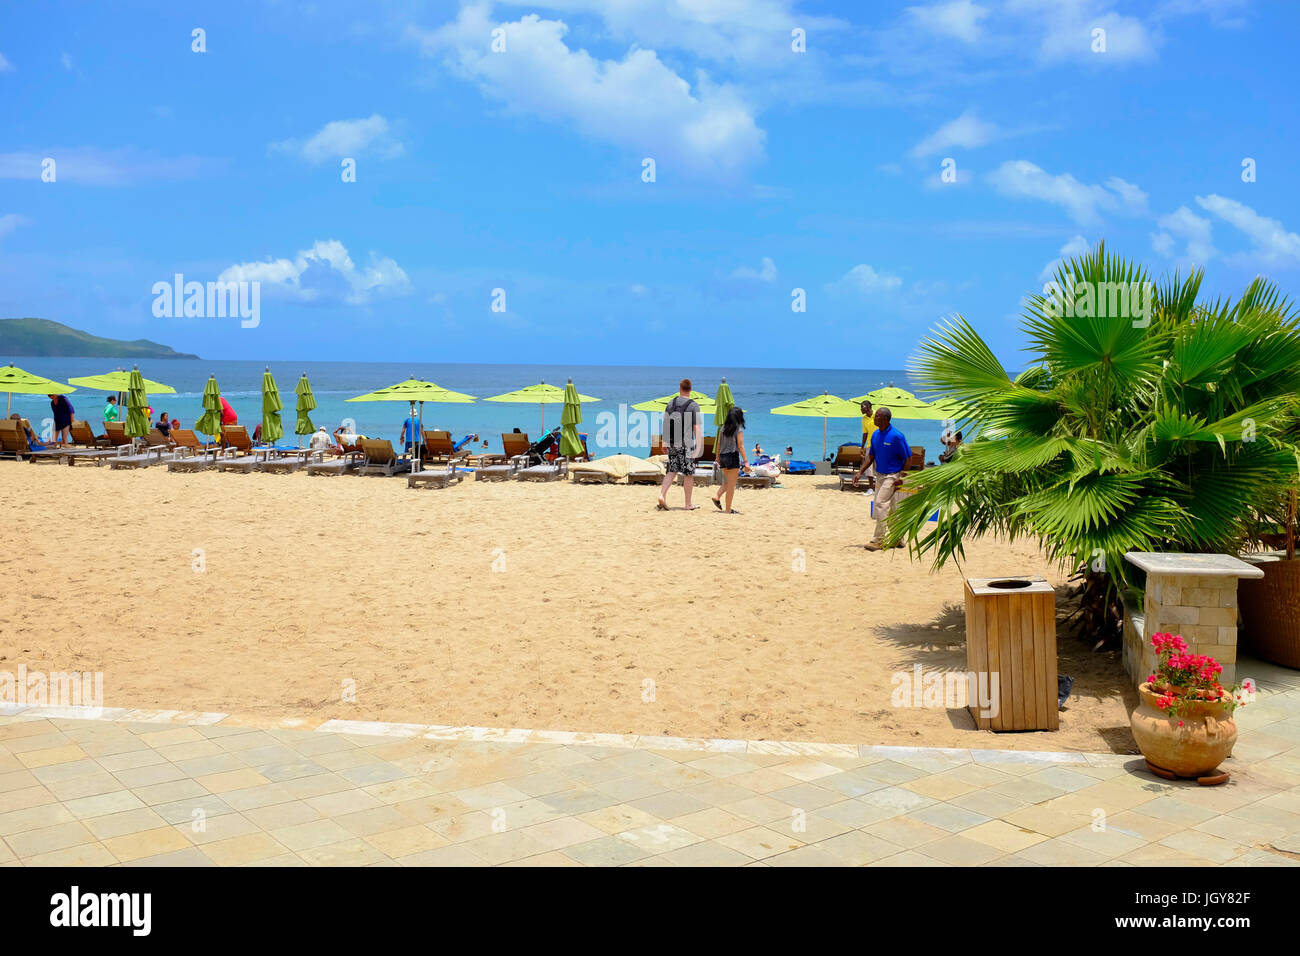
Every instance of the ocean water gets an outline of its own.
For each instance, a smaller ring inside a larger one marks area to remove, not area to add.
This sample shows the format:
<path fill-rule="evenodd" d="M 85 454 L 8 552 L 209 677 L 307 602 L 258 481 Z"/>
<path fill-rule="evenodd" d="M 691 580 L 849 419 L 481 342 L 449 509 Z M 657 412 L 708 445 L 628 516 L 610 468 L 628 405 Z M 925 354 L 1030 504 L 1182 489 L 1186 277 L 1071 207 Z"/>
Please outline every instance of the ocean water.
<path fill-rule="evenodd" d="M 888 383 L 915 390 L 900 370 L 706 368 L 702 367 L 580 366 L 331 362 L 277 362 L 270 364 L 285 407 L 282 414 L 286 435 L 280 444 L 297 445 L 294 386 L 303 372 L 308 376 L 318 406 L 310 416 L 331 431 L 347 420 L 362 434 L 397 441 L 408 405 L 390 402 L 347 403 L 346 399 L 413 377 L 483 399 L 544 381 L 562 386 L 571 376 L 580 393 L 601 399 L 584 405 L 582 426 L 593 456 L 622 452 L 645 456 L 650 434 L 657 434 L 659 417 L 633 411 L 630 406 L 675 392 L 682 376 L 691 378 L 696 390 L 713 396 L 724 375 L 746 417 L 746 445 L 759 441 L 768 454 L 793 446 L 795 459 L 819 460 L 822 456 L 824 419 L 771 415 L 770 409 L 828 392 L 843 398 L 856 397 Z M 144 377 L 173 386 L 177 392 L 150 398 L 155 415 L 163 411 L 189 428 L 202 415 L 201 394 L 209 375 L 215 375 L 222 393 L 249 429 L 261 419 L 261 382 L 265 363 L 248 361 L 143 360 L 138 363 Z M 500 434 L 517 427 L 536 439 L 542 432 L 543 410 L 538 406 L 479 401 L 466 405 L 425 404 L 424 426 L 449 430 L 457 440 L 470 433 L 490 441 L 491 450 L 500 452 Z M 32 373 L 58 380 L 132 367 L 134 360 L 13 357 L 12 362 Z M 942 422 L 895 420 L 912 445 L 924 447 L 931 462 L 941 450 Z M 105 394 L 79 389 L 68 396 L 77 414 L 100 428 Z M 51 413 L 46 396 L 12 395 L 12 409 L 30 419 L 39 432 Z M 861 418 L 825 420 L 829 454 L 841 442 L 861 442 Z M 545 407 L 545 428 L 558 426 L 562 405 Z M 706 434 L 713 419 L 705 418 Z"/>

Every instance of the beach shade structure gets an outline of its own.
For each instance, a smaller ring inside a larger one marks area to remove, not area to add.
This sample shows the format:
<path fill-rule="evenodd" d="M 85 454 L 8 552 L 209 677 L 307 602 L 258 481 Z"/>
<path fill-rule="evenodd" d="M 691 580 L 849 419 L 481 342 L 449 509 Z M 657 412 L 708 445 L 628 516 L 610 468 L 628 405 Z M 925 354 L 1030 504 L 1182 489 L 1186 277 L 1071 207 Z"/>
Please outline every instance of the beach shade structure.
<path fill-rule="evenodd" d="M 538 404 L 541 411 L 541 434 L 545 434 L 545 406 L 549 404 L 567 404 L 566 397 L 569 387 L 562 388 L 543 382 L 511 392 L 485 399 L 487 401 L 507 403 Z M 582 395 L 577 395 L 578 402 L 597 402 L 598 398 Z"/>
<path fill-rule="evenodd" d="M 136 367 L 129 375 L 126 392 L 127 414 L 124 430 L 127 436 L 133 438 L 143 438 L 149 431 L 150 426 L 148 410 L 148 399 L 143 377 Z"/>
<path fill-rule="evenodd" d="M 118 404 L 124 406 L 127 401 L 127 394 L 130 387 L 131 372 L 119 368 L 114 371 L 97 375 L 69 378 L 70 384 L 86 389 L 114 394 L 118 397 Z M 144 389 L 147 395 L 175 394 L 175 389 L 165 384 L 142 378 Z"/>
<path fill-rule="evenodd" d="M 417 419 L 417 429 L 414 437 L 412 471 L 418 471 L 420 466 L 423 432 L 422 411 L 424 402 L 466 404 L 476 401 L 473 396 L 445 389 L 435 383 L 412 378 L 395 384 L 345 401 L 351 402 L 400 401 L 409 403 L 411 412 Z"/>
<path fill-rule="evenodd" d="M 295 388 L 297 399 L 296 407 L 297 417 L 295 428 L 295 434 L 302 436 L 313 434 L 316 429 L 308 414 L 317 407 L 309 381 L 304 372 Z"/>
<path fill-rule="evenodd" d="M 649 412 L 664 412 L 671 401 L 680 394 L 674 393 L 663 397 L 642 402 L 632 406 L 633 410 Z M 692 391 L 689 397 L 699 405 L 701 414 L 715 415 L 715 401 L 706 394 L 696 391 Z"/>
<path fill-rule="evenodd" d="M 264 371 L 262 383 L 262 406 L 261 437 L 262 443 L 272 445 L 282 437 L 284 433 L 281 417 L 283 407 L 274 378 L 268 367 Z"/>
<path fill-rule="evenodd" d="M 577 425 L 582 422 L 581 398 L 570 378 L 564 390 L 564 404 L 561 413 L 561 430 L 559 448 L 559 455 L 574 458 L 583 455 L 584 449 L 581 438 L 577 430 Z"/>
<path fill-rule="evenodd" d="M 76 390 L 73 386 L 35 375 L 11 364 L 0 368 L 0 390 L 8 393 L 6 417 L 11 407 L 12 394 L 67 394 Z"/>
<path fill-rule="evenodd" d="M 202 399 L 203 415 L 194 423 L 194 430 L 217 439 L 221 436 L 222 420 L 222 403 L 219 388 L 214 375 L 210 377 L 204 388 Z"/>
<path fill-rule="evenodd" d="M 891 385 L 879 388 L 864 395 L 849 400 L 855 403 L 870 401 L 876 409 L 882 406 L 889 408 L 893 418 L 907 420 L 931 420 L 935 421 L 954 420 L 961 417 L 961 409 L 953 403 L 941 400 L 932 402 L 925 400 L 904 389 Z"/>
<path fill-rule="evenodd" d="M 719 446 L 722 436 L 721 432 L 727 416 L 735 404 L 731 390 L 724 376 L 714 400 L 714 422 L 717 427 L 717 433 L 715 441 L 715 449 Z"/>
<path fill-rule="evenodd" d="M 91 390 L 122 395 L 129 390 L 131 376 L 138 372 L 138 367 L 131 372 L 120 369 L 104 374 L 71 378 L 69 382 L 73 385 Z M 148 395 L 169 394 L 176 394 L 173 387 L 142 377 L 144 390 Z"/>
<path fill-rule="evenodd" d="M 832 417 L 841 418 L 861 418 L 860 403 L 849 401 L 827 393 L 823 394 L 803 401 L 771 409 L 771 414 L 805 417 L 819 417 L 823 419 L 823 451 L 822 458 L 826 459 L 827 431 L 827 419 Z"/>

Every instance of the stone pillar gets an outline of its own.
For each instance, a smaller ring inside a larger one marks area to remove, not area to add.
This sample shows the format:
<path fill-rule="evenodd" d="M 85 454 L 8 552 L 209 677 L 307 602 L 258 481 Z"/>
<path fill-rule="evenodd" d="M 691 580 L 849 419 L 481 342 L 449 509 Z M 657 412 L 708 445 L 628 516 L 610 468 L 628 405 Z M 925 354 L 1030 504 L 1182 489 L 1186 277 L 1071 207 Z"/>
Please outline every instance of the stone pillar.
<path fill-rule="evenodd" d="M 1141 628 L 1125 627 L 1124 664 L 1130 677 L 1140 684 L 1155 668 L 1155 654 L 1150 640 L 1155 633 L 1181 634 L 1191 653 L 1212 656 L 1223 665 L 1222 683 L 1229 685 L 1235 682 L 1238 618 L 1237 579 L 1263 577 L 1260 569 L 1227 554 L 1158 553 L 1130 552 L 1124 558 L 1146 572 L 1146 586 Z"/>

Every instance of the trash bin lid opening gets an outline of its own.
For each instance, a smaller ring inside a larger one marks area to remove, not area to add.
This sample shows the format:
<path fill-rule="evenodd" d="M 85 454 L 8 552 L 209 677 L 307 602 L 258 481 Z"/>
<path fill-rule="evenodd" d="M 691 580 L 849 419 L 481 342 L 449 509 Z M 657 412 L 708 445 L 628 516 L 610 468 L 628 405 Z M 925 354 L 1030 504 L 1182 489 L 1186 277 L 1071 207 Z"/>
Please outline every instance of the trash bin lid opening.
<path fill-rule="evenodd" d="M 1027 588 L 1031 586 L 1032 582 L 1025 579 L 1001 579 L 988 582 L 987 586 L 989 587 L 1007 590 Z"/>

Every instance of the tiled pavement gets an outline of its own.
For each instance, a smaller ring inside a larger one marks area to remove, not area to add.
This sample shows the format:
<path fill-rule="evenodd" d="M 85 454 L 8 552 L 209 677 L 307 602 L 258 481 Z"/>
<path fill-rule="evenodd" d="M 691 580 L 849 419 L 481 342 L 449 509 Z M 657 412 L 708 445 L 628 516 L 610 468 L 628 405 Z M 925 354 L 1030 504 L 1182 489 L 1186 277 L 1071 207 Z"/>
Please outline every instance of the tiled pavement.
<path fill-rule="evenodd" d="M 332 722 L 315 729 L 257 727 L 255 721 L 231 716 L 107 710 L 98 720 L 65 717 L 57 710 L 33 708 L 0 716 L 0 865 L 905 865 L 1300 865 L 1300 673 L 1254 664 L 1260 699 L 1238 714 L 1241 732 L 1228 785 L 1212 788 L 1160 780 L 1143 771 L 1139 757 L 716 741 Z"/>

